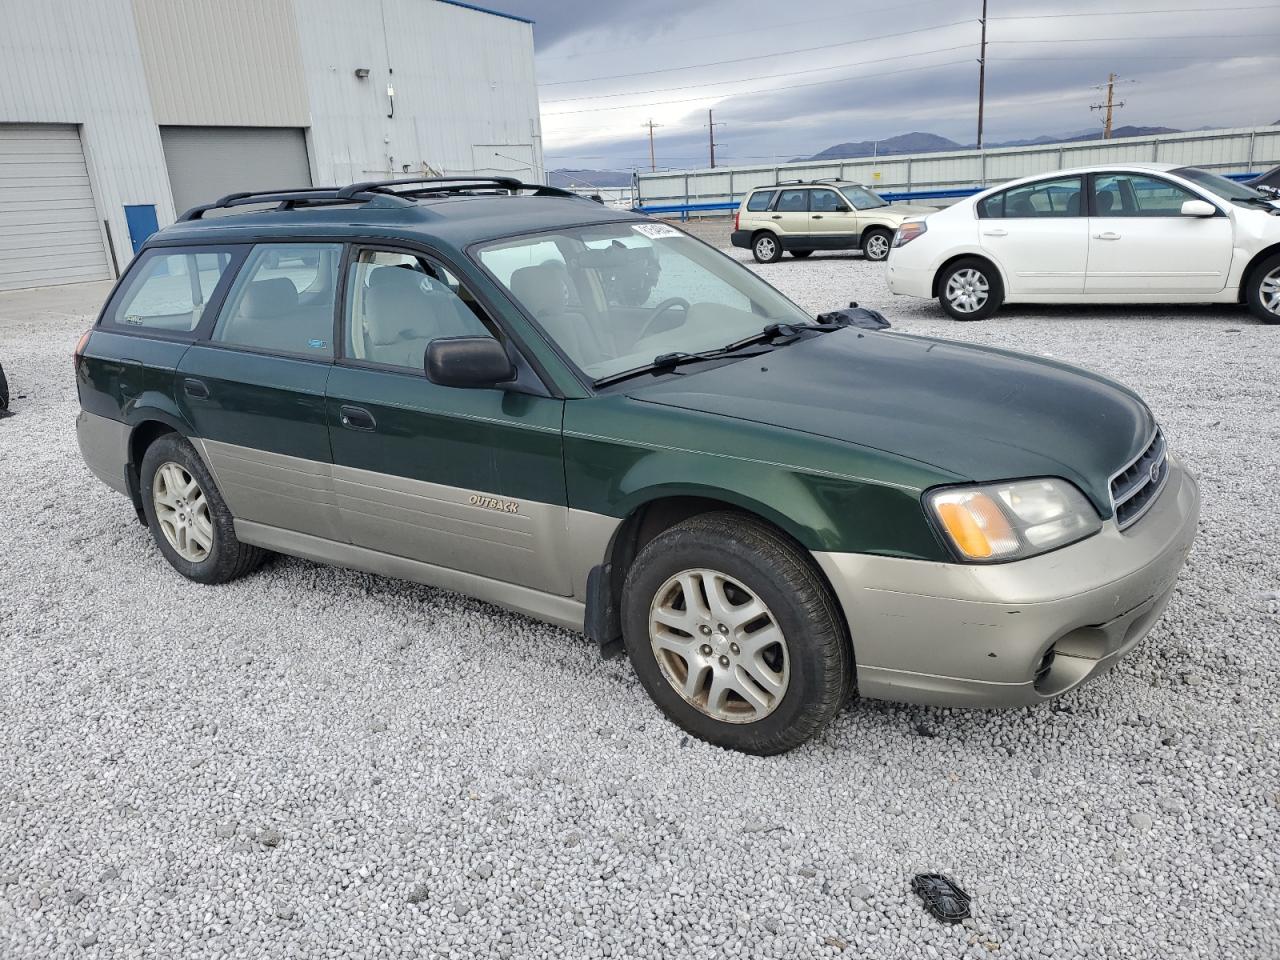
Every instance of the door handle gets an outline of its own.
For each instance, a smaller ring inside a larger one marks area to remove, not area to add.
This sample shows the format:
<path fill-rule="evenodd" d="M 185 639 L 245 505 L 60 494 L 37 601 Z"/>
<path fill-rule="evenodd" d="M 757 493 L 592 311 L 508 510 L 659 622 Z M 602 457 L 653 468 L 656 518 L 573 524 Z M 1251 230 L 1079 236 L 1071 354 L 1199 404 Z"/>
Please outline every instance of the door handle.
<path fill-rule="evenodd" d="M 344 405 L 340 407 L 341 422 L 343 426 L 353 429 L 371 431 L 376 428 L 376 420 L 368 410 L 359 407 Z"/>
<path fill-rule="evenodd" d="M 782 219 L 781 215 L 777 214 L 771 216 L 771 218 L 775 220 L 778 220 Z"/>
<path fill-rule="evenodd" d="M 195 378 L 185 378 L 183 382 L 183 388 L 186 395 L 191 398 L 196 399 L 208 399 L 210 395 L 209 387 L 203 381 Z"/>
<path fill-rule="evenodd" d="M 821 215 L 817 214 L 814 215 L 810 218 L 816 220 L 824 218 Z"/>
<path fill-rule="evenodd" d="M 1008 235 L 1008 230 L 997 228 L 983 231 L 983 236 L 998 237 L 1003 237 Z"/>
<path fill-rule="evenodd" d="M 1093 239 L 1104 240 L 1117 240 L 1121 238 L 1121 235 L 1117 233 L 1110 231 L 1093 235 Z"/>

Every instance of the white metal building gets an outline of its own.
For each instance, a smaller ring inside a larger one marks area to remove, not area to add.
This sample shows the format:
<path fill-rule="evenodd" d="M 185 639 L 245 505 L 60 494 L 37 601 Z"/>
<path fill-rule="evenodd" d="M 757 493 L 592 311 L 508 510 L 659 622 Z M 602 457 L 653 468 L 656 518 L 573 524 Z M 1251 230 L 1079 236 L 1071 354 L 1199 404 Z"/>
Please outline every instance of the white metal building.
<path fill-rule="evenodd" d="M 453 0 L 0 0 L 0 290 L 113 277 L 148 234 L 190 206 L 238 190 L 329 184 L 411 173 L 504 174 L 541 182 L 543 165 L 531 22 Z"/>

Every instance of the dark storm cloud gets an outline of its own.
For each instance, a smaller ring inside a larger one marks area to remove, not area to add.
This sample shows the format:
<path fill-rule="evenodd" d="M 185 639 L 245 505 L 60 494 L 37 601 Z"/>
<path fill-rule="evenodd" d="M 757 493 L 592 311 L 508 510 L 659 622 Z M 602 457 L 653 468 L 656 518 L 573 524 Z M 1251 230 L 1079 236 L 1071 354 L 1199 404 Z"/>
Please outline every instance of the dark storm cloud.
<path fill-rule="evenodd" d="M 719 159 L 727 163 L 771 162 L 811 154 L 839 141 L 879 139 L 913 131 L 933 132 L 965 144 L 975 140 L 979 0 L 806 0 L 805 4 L 780 5 L 772 0 L 650 0 L 644 3 L 519 0 L 504 7 L 535 19 L 547 166 L 648 167 L 648 139 L 642 124 L 651 117 L 661 124 L 655 137 L 659 166 L 703 166 L 707 155 L 706 109 L 714 106 Z M 1096 87 L 1113 69 L 1128 80 L 1117 93 L 1126 103 L 1116 123 L 1187 128 L 1274 123 L 1280 5 L 1259 0 L 1171 0 L 1187 12 L 1116 15 L 1127 10 L 1167 11 L 1166 0 L 1000 0 L 989 24 L 987 141 L 1100 130 L 1100 117 L 1088 107 L 1102 97 Z"/>

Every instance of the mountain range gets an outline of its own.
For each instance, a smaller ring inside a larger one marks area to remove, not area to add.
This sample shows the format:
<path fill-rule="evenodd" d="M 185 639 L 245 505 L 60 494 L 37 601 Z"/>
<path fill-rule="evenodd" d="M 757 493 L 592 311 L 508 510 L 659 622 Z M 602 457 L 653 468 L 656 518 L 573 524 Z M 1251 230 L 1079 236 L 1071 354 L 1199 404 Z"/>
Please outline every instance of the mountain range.
<path fill-rule="evenodd" d="M 963 144 L 942 136 L 925 132 L 914 132 L 874 141 L 843 142 L 829 147 L 813 155 L 793 158 L 791 162 L 862 158 L 866 157 L 966 150 L 975 148 L 975 144 Z M 1100 132 L 1095 129 L 1057 136 L 1039 136 L 1034 138 L 985 143 L 986 148 L 995 148 L 1073 142 L 1100 138 Z M 1112 134 L 1113 139 L 1183 132 L 1177 129 L 1159 126 L 1126 126 L 1115 127 Z"/>

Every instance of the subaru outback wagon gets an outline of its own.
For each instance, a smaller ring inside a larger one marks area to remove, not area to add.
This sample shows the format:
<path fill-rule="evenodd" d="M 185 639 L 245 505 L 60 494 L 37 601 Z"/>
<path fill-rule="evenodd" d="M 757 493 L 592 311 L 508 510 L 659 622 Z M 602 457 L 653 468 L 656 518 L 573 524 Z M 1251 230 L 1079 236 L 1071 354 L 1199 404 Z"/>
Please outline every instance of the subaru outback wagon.
<path fill-rule="evenodd" d="M 851 696 L 965 706 L 1038 704 L 1104 672 L 1136 646 L 1165 608 L 1197 525 L 1198 485 L 1170 453 L 1149 408 L 1131 391 L 1089 372 L 1000 350 L 853 327 L 833 313 L 816 321 L 736 261 L 669 225 L 544 188 L 501 179 L 394 181 L 230 197 L 187 213 L 148 241 L 77 348 L 80 450 L 93 473 L 128 497 L 169 564 L 192 581 L 214 585 L 252 572 L 268 550 L 455 590 L 588 635 L 610 653 L 624 646 L 647 693 L 683 729 L 717 744 L 759 753 L 783 752 L 817 733 Z M 626 278 L 639 271 L 653 281 L 643 302 Z"/>

